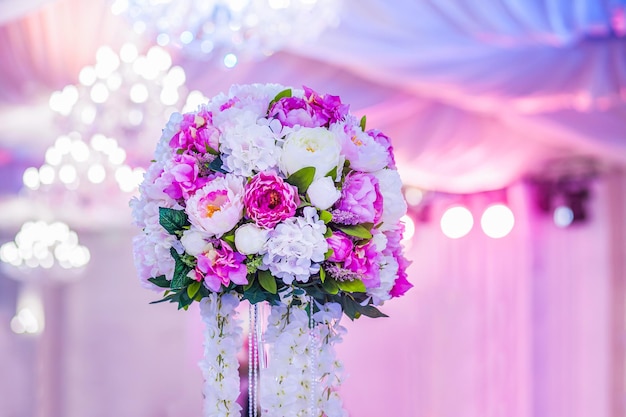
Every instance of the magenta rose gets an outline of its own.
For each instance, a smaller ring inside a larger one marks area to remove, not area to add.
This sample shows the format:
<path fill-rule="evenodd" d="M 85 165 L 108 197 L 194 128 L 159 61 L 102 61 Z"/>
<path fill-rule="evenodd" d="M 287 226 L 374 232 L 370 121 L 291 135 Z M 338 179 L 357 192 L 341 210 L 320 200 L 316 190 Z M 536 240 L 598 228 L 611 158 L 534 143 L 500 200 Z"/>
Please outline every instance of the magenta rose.
<path fill-rule="evenodd" d="M 212 124 L 212 115 L 207 109 L 202 109 L 197 113 L 188 113 L 183 115 L 183 119 L 181 123 L 180 130 L 170 139 L 169 146 L 174 149 L 193 150 L 200 153 L 206 153 L 208 147 L 218 151 L 219 143 L 219 132 Z"/>
<path fill-rule="evenodd" d="M 346 176 L 341 197 L 335 205 L 335 209 L 341 212 L 347 212 L 351 214 L 353 218 L 352 224 L 361 223 L 372 223 L 376 224 L 381 218 L 383 206 L 383 198 L 379 188 L 378 179 L 372 175 L 354 171 Z"/>
<path fill-rule="evenodd" d="M 297 97 L 286 97 L 278 100 L 271 108 L 269 112 L 270 117 L 273 117 L 280 121 L 283 126 L 294 127 L 292 126 L 298 125 L 305 127 L 320 127 L 327 123 L 327 118 L 321 117 L 319 113 L 314 111 L 313 107 L 304 99 Z"/>
<path fill-rule="evenodd" d="M 204 253 L 197 256 L 197 266 L 196 275 L 199 270 L 204 276 L 204 281 L 206 286 L 213 291 L 218 292 L 222 285 L 227 286 L 232 282 L 239 285 L 244 285 L 248 283 L 247 276 L 247 268 L 244 262 L 246 256 L 232 250 L 229 245 L 220 241 L 213 248 Z"/>
<path fill-rule="evenodd" d="M 341 120 L 348 114 L 349 106 L 342 104 L 339 97 L 327 94 L 321 96 L 316 92 L 305 86 L 303 86 L 306 100 L 310 105 L 317 120 L 323 122 L 320 126 L 326 126 Z"/>
<path fill-rule="evenodd" d="M 272 228 L 282 221 L 294 216 L 297 208 L 300 203 L 297 188 L 283 181 L 283 179 L 272 173 L 260 172 L 252 178 L 245 188 L 244 203 L 248 217 L 255 221 L 258 226 L 268 229 Z"/>
<path fill-rule="evenodd" d="M 348 256 L 352 251 L 354 246 L 352 241 L 347 235 L 342 232 L 336 232 L 333 233 L 330 237 L 326 239 L 329 246 L 333 250 L 333 254 L 328 258 L 328 261 L 335 262 L 344 262 Z"/>
<path fill-rule="evenodd" d="M 380 287 L 380 254 L 376 249 L 375 245 L 370 241 L 364 245 L 359 245 L 354 247 L 353 251 L 349 253 L 344 262 L 344 268 L 358 275 L 368 289 Z"/>

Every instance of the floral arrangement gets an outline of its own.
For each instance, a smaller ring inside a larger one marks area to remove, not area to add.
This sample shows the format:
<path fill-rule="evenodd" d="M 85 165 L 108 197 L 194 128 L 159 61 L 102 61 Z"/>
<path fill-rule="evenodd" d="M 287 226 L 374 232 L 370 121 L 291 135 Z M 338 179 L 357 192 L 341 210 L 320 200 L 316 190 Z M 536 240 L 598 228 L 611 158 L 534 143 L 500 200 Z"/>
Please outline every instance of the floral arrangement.
<path fill-rule="evenodd" d="M 376 307 L 386 300 L 402 295 L 411 287 L 406 275 L 407 263 L 400 244 L 403 228 L 400 218 L 407 212 L 389 138 L 378 130 L 365 130 L 365 118 L 356 119 L 337 96 L 319 94 L 308 88 L 297 90 L 271 84 L 234 86 L 228 95 L 219 95 L 193 113 L 173 114 L 164 130 L 140 190 L 140 197 L 131 202 L 135 224 L 144 230 L 134 241 L 134 254 L 140 279 L 149 288 L 167 290 L 163 301 L 176 302 L 181 309 L 214 293 L 234 292 L 253 303 L 264 301 L 274 304 L 294 294 L 307 294 L 321 304 L 336 301 L 351 320 L 362 315 L 376 317 L 383 315 Z"/>
<path fill-rule="evenodd" d="M 385 301 L 402 295 L 412 286 L 407 279 L 407 262 L 401 243 L 404 228 L 400 219 L 407 212 L 389 138 L 376 129 L 366 130 L 366 117 L 356 118 L 338 96 L 322 95 L 306 87 L 301 90 L 274 84 L 235 85 L 189 114 L 174 113 L 166 125 L 140 189 L 140 196 L 131 201 L 134 223 L 143 230 L 133 241 L 136 267 L 143 286 L 166 292 L 156 303 L 170 301 L 185 309 L 198 300 L 205 325 L 205 356 L 200 365 L 205 378 L 205 416 L 238 416 L 241 408 L 236 402 L 239 385 L 236 356 L 243 335 L 236 310 L 241 300 L 248 300 L 251 306 L 266 301 L 272 306 L 264 341 L 273 345 L 265 374 L 250 373 L 251 397 L 258 398 L 257 385 L 261 381 L 260 402 L 265 416 L 346 416 L 336 391 L 342 379 L 341 363 L 336 360 L 332 346 L 344 332 L 338 321 L 344 314 L 350 318 L 386 316 L 377 308 Z M 256 415 L 252 404 L 248 414 Z"/>

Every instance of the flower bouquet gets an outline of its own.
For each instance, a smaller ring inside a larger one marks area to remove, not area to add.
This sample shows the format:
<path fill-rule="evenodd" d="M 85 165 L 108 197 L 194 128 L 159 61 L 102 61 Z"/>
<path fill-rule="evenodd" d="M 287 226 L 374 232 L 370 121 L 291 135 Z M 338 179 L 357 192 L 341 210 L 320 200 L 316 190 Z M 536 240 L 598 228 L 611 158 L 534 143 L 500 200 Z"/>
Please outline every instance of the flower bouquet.
<path fill-rule="evenodd" d="M 242 345 L 243 332 L 237 308 L 241 300 L 249 301 L 250 415 L 257 415 L 257 401 L 264 416 L 346 416 L 335 388 L 341 383 L 341 363 L 334 358 L 333 343 L 340 341 L 343 330 L 338 321 L 344 313 L 349 318 L 385 316 L 377 307 L 390 298 L 403 295 L 411 286 L 406 275 L 407 264 L 401 244 L 405 204 L 389 138 L 378 130 L 366 130 L 366 116 L 358 120 L 337 96 L 319 94 L 308 88 L 294 89 L 275 84 L 233 86 L 227 94 L 218 95 L 192 113 L 172 115 L 156 147 L 155 156 L 140 187 L 140 196 L 131 201 L 134 223 L 143 230 L 134 240 L 134 255 L 139 277 L 146 287 L 165 291 L 163 298 L 155 302 L 173 301 L 181 310 L 198 301 L 205 326 L 205 355 L 201 365 L 205 379 L 205 416 L 240 416 L 237 352 Z M 262 328 L 258 307 L 261 302 L 271 305 L 266 328 Z"/>

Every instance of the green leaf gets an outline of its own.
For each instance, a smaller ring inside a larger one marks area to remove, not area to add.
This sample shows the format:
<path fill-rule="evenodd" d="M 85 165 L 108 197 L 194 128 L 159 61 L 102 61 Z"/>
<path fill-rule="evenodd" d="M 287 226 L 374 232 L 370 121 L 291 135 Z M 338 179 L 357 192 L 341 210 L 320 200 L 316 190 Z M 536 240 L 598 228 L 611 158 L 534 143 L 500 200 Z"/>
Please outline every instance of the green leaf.
<path fill-rule="evenodd" d="M 168 301 L 171 301 L 177 295 L 174 293 L 172 293 L 159 300 L 153 301 L 148 304 L 156 304 Z"/>
<path fill-rule="evenodd" d="M 327 278 L 322 282 L 322 286 L 326 292 L 333 295 L 338 294 L 339 290 L 339 288 L 336 281 L 332 278 Z"/>
<path fill-rule="evenodd" d="M 330 177 L 334 180 L 336 179 L 337 175 L 337 166 L 336 166 L 332 169 L 327 173 L 326 173 L 325 177 Z"/>
<path fill-rule="evenodd" d="M 187 308 L 194 302 L 193 298 L 189 297 L 187 293 L 187 291 L 181 291 L 177 294 L 179 294 L 178 303 L 178 310 L 183 309 L 187 310 Z"/>
<path fill-rule="evenodd" d="M 351 226 L 338 226 L 338 229 L 348 235 L 362 239 L 372 239 L 372 234 L 368 229 L 361 225 L 353 225 Z"/>
<path fill-rule="evenodd" d="M 327 224 L 331 221 L 333 217 L 331 213 L 326 210 L 321 210 L 319 215 L 320 219 L 321 220 L 326 224 Z"/>
<path fill-rule="evenodd" d="M 323 284 L 325 281 L 326 277 L 326 273 L 323 267 L 320 266 L 319 277 L 320 275 L 320 280 Z M 330 250 L 332 250 L 331 248 Z"/>
<path fill-rule="evenodd" d="M 243 287 L 244 291 L 246 291 L 250 289 L 254 284 L 256 281 L 256 274 L 252 273 L 248 273 L 247 277 L 248 279 L 248 284 L 247 284 Z"/>
<path fill-rule="evenodd" d="M 360 126 L 363 132 L 364 130 L 365 132 L 366 124 L 366 116 L 364 115 L 360 120 Z"/>
<path fill-rule="evenodd" d="M 187 294 L 190 298 L 194 299 L 196 295 L 199 291 L 200 290 L 201 282 L 197 281 L 193 281 L 187 288 Z"/>
<path fill-rule="evenodd" d="M 223 162 L 220 156 L 218 156 L 209 164 L 208 168 L 215 172 L 226 173 L 226 171 L 222 168 Z"/>
<path fill-rule="evenodd" d="M 174 272 L 170 287 L 173 289 L 182 289 L 191 279 L 186 275 L 193 269 L 186 264 L 185 264 L 174 248 L 170 248 L 170 252 L 175 261 L 175 265 Z"/>
<path fill-rule="evenodd" d="M 375 307 L 371 305 L 362 306 L 359 304 L 357 304 L 357 310 L 363 315 L 371 318 L 390 317 L 383 313 Z"/>
<path fill-rule="evenodd" d="M 212 155 L 218 156 L 219 154 L 219 152 L 214 149 L 207 144 L 205 144 L 205 146 L 206 152 Z"/>
<path fill-rule="evenodd" d="M 182 232 L 186 226 L 190 225 L 188 218 L 184 210 L 177 210 L 169 208 L 159 207 L 159 223 L 169 234 L 176 235 L 177 232 Z"/>
<path fill-rule="evenodd" d="M 290 97 L 292 97 L 292 90 L 290 89 L 285 89 L 277 94 L 271 102 L 269 103 L 268 108 L 268 112 L 274 104 L 278 101 L 283 98 Z"/>
<path fill-rule="evenodd" d="M 325 254 L 325 255 L 324 259 L 327 260 L 334 254 L 334 250 L 333 248 L 329 248 L 329 249 Z"/>
<path fill-rule="evenodd" d="M 289 176 L 286 180 L 289 184 L 297 187 L 299 194 L 306 194 L 306 192 L 311 183 L 313 182 L 316 170 L 314 167 L 304 167 Z"/>
<path fill-rule="evenodd" d="M 269 271 L 265 270 L 258 270 L 258 277 L 261 287 L 267 291 L 272 294 L 277 294 L 277 285 L 275 279 Z"/>
<path fill-rule="evenodd" d="M 165 275 L 160 275 L 160 276 L 153 278 L 148 278 L 148 281 L 161 288 L 170 288 L 170 281 L 166 279 Z"/>
<path fill-rule="evenodd" d="M 353 320 L 361 315 L 357 310 L 358 303 L 353 299 L 349 297 L 342 297 L 341 302 L 342 308 L 347 317 Z"/>
<path fill-rule="evenodd" d="M 338 281 L 337 284 L 340 289 L 346 292 L 355 293 L 355 292 L 362 293 L 366 292 L 366 288 L 364 284 L 361 280 L 356 279 L 351 281 Z"/>
<path fill-rule="evenodd" d="M 255 304 L 259 302 L 266 301 L 273 305 L 275 305 L 280 301 L 280 297 L 276 294 L 269 293 L 262 288 L 261 287 L 258 281 L 254 281 L 254 283 L 248 289 L 244 291 L 242 298 L 244 300 L 248 300 L 251 304 Z"/>

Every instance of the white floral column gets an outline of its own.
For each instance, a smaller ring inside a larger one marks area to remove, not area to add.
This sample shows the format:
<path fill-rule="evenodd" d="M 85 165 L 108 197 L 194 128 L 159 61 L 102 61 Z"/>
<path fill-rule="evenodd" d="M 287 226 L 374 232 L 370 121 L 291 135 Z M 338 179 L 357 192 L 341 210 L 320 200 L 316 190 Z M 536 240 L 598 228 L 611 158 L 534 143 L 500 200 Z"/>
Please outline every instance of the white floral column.
<path fill-rule="evenodd" d="M 349 414 L 342 408 L 342 402 L 336 390 L 342 382 L 342 364 L 336 357 L 333 344 L 341 341 L 341 336 L 346 330 L 338 324 L 342 313 L 338 304 L 329 303 L 310 318 L 306 309 L 307 304 L 286 306 L 287 305 L 272 306 L 264 339 L 269 347 L 268 368 L 261 369 L 260 402 L 263 417 L 344 417 Z"/>
<path fill-rule="evenodd" d="M 240 392 L 239 365 L 237 355 L 242 343 L 242 336 L 243 330 L 236 309 L 239 304 L 239 298 L 231 293 L 221 294 L 211 293 L 209 297 L 203 298 L 200 302 L 200 308 L 202 319 L 205 325 L 204 342 L 204 356 L 199 365 L 202 371 L 204 379 L 203 393 L 204 397 L 203 417 L 241 417 L 241 406 L 236 402 Z"/>

